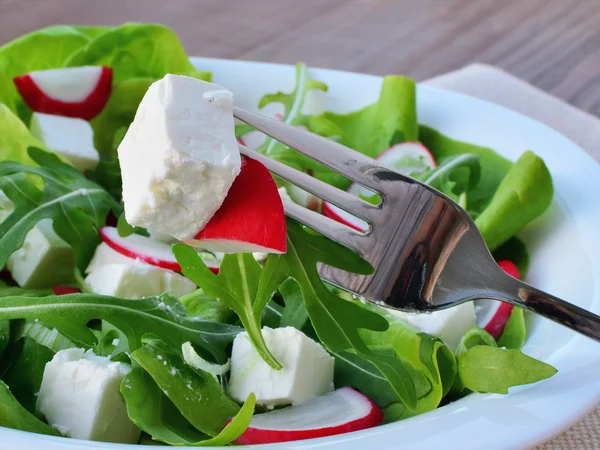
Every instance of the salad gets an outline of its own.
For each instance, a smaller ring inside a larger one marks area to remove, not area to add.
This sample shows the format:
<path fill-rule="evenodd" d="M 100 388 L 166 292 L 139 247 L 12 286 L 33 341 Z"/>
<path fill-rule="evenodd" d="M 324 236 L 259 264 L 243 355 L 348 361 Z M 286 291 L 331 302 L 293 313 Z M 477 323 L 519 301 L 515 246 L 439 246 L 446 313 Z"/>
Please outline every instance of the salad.
<path fill-rule="evenodd" d="M 521 352 L 527 335 L 523 311 L 501 302 L 481 301 L 430 314 L 394 311 L 372 305 L 322 281 L 316 267 L 321 262 L 361 275 L 374 269 L 349 250 L 284 217 L 283 202 L 292 201 L 363 232 L 369 230 L 366 223 L 296 187 L 270 175 L 262 163 L 240 156 L 238 142 L 372 203 L 380 202 L 377 195 L 243 124 L 233 123 L 233 94 L 191 64 L 175 32 L 161 25 L 133 23 L 115 27 L 56 26 L 32 32 L 0 47 L 0 268 L 4 268 L 0 285 L 0 426 L 35 433 L 108 442 L 208 446 L 269 443 L 314 438 L 360 430 L 426 413 L 472 393 L 508 393 L 508 388 L 551 378 L 556 369 Z M 485 147 L 457 141 L 417 122 L 415 81 L 403 76 L 386 76 L 377 102 L 346 115 L 328 111 L 312 115 L 302 113 L 307 94 L 313 90 L 327 91 L 328 86 L 311 78 L 306 65 L 298 64 L 294 91 L 265 93 L 258 108 L 277 102 L 284 107 L 277 119 L 335 140 L 434 187 L 455 200 L 471 214 L 500 266 L 514 277 L 525 277 L 528 265 L 527 247 L 515 234 L 549 207 L 553 194 L 552 180 L 543 160 L 528 150 L 514 163 Z"/>

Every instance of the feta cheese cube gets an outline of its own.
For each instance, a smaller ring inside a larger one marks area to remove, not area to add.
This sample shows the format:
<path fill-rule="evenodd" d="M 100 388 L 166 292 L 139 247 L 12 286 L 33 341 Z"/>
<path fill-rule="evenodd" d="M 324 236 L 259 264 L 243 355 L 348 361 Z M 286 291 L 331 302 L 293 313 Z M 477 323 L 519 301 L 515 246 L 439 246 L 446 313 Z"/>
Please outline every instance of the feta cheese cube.
<path fill-rule="evenodd" d="M 186 278 L 172 271 L 147 264 L 139 261 L 127 264 L 113 264 L 101 265 L 90 272 L 85 281 L 95 293 L 129 299 L 136 299 L 160 295 L 164 293 L 177 297 L 187 294 L 196 290 L 196 285 Z"/>
<path fill-rule="evenodd" d="M 203 228 L 221 205 L 241 167 L 241 159 L 234 131 L 233 106 L 233 94 L 219 85 L 184 76 L 167 75 L 151 85 L 139 106 L 134 120 L 118 148 L 118 153 L 123 179 L 123 198 L 127 222 L 132 225 L 144 227 L 155 232 L 164 233 L 181 240 L 192 239 Z"/>
<path fill-rule="evenodd" d="M 95 355 L 91 350 L 86 351 L 77 348 L 58 351 L 45 367 L 37 403 L 38 410 L 44 415 L 51 426 L 67 437 L 90 440 L 134 444 L 139 441 L 140 431 L 128 417 L 125 402 L 120 393 L 120 385 L 123 378 L 131 369 L 126 364 L 112 361 L 108 358 Z"/>
<path fill-rule="evenodd" d="M 50 149 L 62 155 L 80 171 L 97 168 L 99 160 L 99 155 L 94 146 L 93 139 L 93 131 L 91 125 L 83 119 L 66 117 L 34 112 L 31 120 L 30 127 L 31 133 L 45 144 Z"/>
<path fill-rule="evenodd" d="M 451 349 L 455 350 L 466 331 L 475 326 L 476 320 L 475 311 L 473 302 L 466 302 L 462 304 L 451 308 L 429 313 L 409 313 L 388 309 L 384 309 L 387 313 L 407 323 L 418 330 L 437 337 L 446 343 Z"/>
<path fill-rule="evenodd" d="M 273 407 L 277 405 L 299 404 L 333 390 L 334 358 L 327 353 L 322 346 L 308 337 L 300 331 L 292 327 L 272 329 L 264 327 L 262 331 L 266 344 L 273 355 L 284 368 L 277 370 L 271 368 L 261 357 L 254 348 L 246 332 L 238 334 L 234 340 L 231 359 L 231 373 L 229 383 L 229 393 L 235 400 L 243 402 L 250 393 L 255 393 L 258 404 Z"/>
<path fill-rule="evenodd" d="M 86 275 L 103 266 L 111 264 L 134 264 L 136 260 L 126 256 L 114 250 L 106 243 L 102 242 L 96 249 L 92 258 L 85 271 Z"/>
<path fill-rule="evenodd" d="M 75 257 L 72 248 L 54 232 L 52 219 L 47 218 L 41 221 L 28 232 L 22 247 L 13 253 L 7 260 L 7 267 L 13 278 L 21 287 L 32 288 L 50 287 L 63 284 L 68 284 L 74 280 Z"/>

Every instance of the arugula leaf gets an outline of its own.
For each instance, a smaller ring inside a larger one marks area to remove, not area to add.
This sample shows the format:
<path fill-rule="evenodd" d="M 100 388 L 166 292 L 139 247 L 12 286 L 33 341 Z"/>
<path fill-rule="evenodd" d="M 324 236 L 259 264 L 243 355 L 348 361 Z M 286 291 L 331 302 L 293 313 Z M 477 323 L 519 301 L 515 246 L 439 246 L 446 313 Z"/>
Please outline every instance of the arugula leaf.
<path fill-rule="evenodd" d="M 369 329 L 375 331 L 385 331 L 388 327 L 388 322 L 383 317 L 356 304 L 340 298 L 330 291 L 323 283 L 317 271 L 317 264 L 322 263 L 357 273 L 367 274 L 372 272 L 372 267 L 351 251 L 323 237 L 307 231 L 294 221 L 288 220 L 287 226 L 288 238 L 287 253 L 282 255 L 270 255 L 265 264 L 259 286 L 257 304 L 266 304 L 283 281 L 291 277 L 297 282 L 300 288 L 308 315 L 318 338 L 331 353 L 338 354 L 345 351 L 356 354 L 374 365 L 389 382 L 400 399 L 409 409 L 414 410 L 417 406 L 417 389 L 410 365 L 392 356 L 377 354 L 371 351 L 360 337 L 359 329 Z"/>
<path fill-rule="evenodd" d="M 501 182 L 490 203 L 476 219 L 476 224 L 483 236 L 490 250 L 494 250 L 523 228 L 528 223 L 542 214 L 551 205 L 553 194 L 553 186 L 551 176 L 542 159 L 530 151 L 526 151 L 518 160 Z"/>
<path fill-rule="evenodd" d="M 493 347 L 497 347 L 497 344 L 494 338 L 487 332 L 483 329 L 478 327 L 473 327 L 467 331 L 460 341 L 455 352 L 457 356 L 463 354 L 472 347 L 480 345 L 485 345 Z"/>
<path fill-rule="evenodd" d="M 61 296 L 39 297 L 38 298 L 18 296 L 0 298 L 0 320 L 19 319 L 38 319 L 42 322 L 55 328 L 73 342 L 81 346 L 88 348 L 96 344 L 97 340 L 95 335 L 86 325 L 93 319 L 105 320 L 123 332 L 127 339 L 131 352 L 141 346 L 142 337 L 148 333 L 152 333 L 178 349 L 184 342 L 189 341 L 207 351 L 220 363 L 226 360 L 224 349 L 241 330 L 234 326 L 187 318 L 179 313 L 170 303 L 177 301 L 165 295 L 155 298 L 150 297 L 138 300 L 123 299 L 89 294 L 71 294 Z"/>
<path fill-rule="evenodd" d="M 10 328 L 10 322 L 6 320 L 0 322 L 0 361 L 1 361 L 4 353 L 10 341 L 10 335 L 11 337 Z"/>
<path fill-rule="evenodd" d="M 179 300 L 186 308 L 188 317 L 217 322 L 233 324 L 237 320 L 235 312 L 227 307 L 221 302 L 210 297 L 203 292 L 201 288 L 196 290 L 179 298 Z"/>
<path fill-rule="evenodd" d="M 58 432 L 26 410 L 15 398 L 11 393 L 9 387 L 2 381 L 0 381 L 0 426 L 30 432 L 55 436 L 59 436 Z"/>
<path fill-rule="evenodd" d="M 160 389 L 149 374 L 139 366 L 135 366 L 123 379 L 121 385 L 121 392 L 126 402 L 128 417 L 143 431 L 149 434 L 154 440 L 161 441 L 170 445 L 188 445 L 206 439 L 206 435 L 195 429 L 180 412 L 174 404 Z"/>
<path fill-rule="evenodd" d="M 10 386 L 12 392 L 17 401 L 26 409 L 35 415 L 36 409 L 37 394 L 40 388 L 44 371 L 46 364 L 54 357 L 54 351 L 30 338 L 24 337 L 17 340 L 14 348 L 11 353 L 11 362 L 7 370 L 2 377 L 5 382 Z"/>
<path fill-rule="evenodd" d="M 506 394 L 509 387 L 533 383 L 553 376 L 558 370 L 547 364 L 525 355 L 521 351 L 488 346 L 475 346 L 457 357 L 458 365 L 458 377 L 465 388 L 475 392 L 480 392 Z"/>
<path fill-rule="evenodd" d="M 199 76 L 198 72 L 190 61 L 177 35 L 168 27 L 157 24 L 129 23 L 110 29 L 96 37 L 70 55 L 65 65 L 69 67 L 89 65 L 100 65 L 112 67 L 115 82 L 140 77 L 161 78 L 168 73 Z"/>
<path fill-rule="evenodd" d="M 524 310 L 520 308 L 515 307 L 512 311 L 509 319 L 504 329 L 498 339 L 498 346 L 507 348 L 520 350 L 525 343 L 526 337 L 526 326 L 524 318 Z"/>
<path fill-rule="evenodd" d="M 425 333 L 420 333 L 402 321 L 386 313 L 385 318 L 391 323 L 387 331 L 381 332 L 362 330 L 361 335 L 370 348 L 390 349 L 395 357 L 410 364 L 417 375 L 412 376 L 417 381 L 419 376 L 424 379 L 416 384 L 418 388 L 418 398 L 417 407 L 410 410 L 391 406 L 400 399 L 387 395 L 393 400 L 391 405 L 383 405 L 387 421 L 397 420 L 432 410 L 438 407 L 442 399 L 452 387 L 456 373 L 456 362 L 452 351 L 439 339 Z M 378 387 L 383 391 L 390 391 L 390 386 Z M 397 412 L 402 412 L 402 416 L 394 416 Z M 369 309 L 374 308 L 367 305 Z"/>
<path fill-rule="evenodd" d="M 10 161 L 0 162 L 0 189 L 14 205 L 14 210 L 0 225 L 0 267 L 3 267 L 10 255 L 22 246 L 28 232 L 43 219 L 49 218 L 53 220 L 53 230 L 74 249 L 79 267 L 85 268 L 99 240 L 98 230 L 105 222 L 109 209 L 119 213 L 120 205 L 103 189 L 95 183 L 88 180 L 75 168 L 62 162 L 54 155 L 35 148 L 29 148 L 29 156 L 42 167 L 30 167 Z M 38 176 L 44 183 L 44 189 L 40 190 L 28 176 Z"/>
<path fill-rule="evenodd" d="M 479 182 L 477 185 L 467 191 L 468 204 L 471 215 L 476 216 L 489 204 L 500 183 L 506 175 L 512 166 L 511 162 L 496 153 L 492 149 L 471 144 L 452 139 L 429 127 L 420 124 L 419 129 L 419 141 L 423 143 L 432 153 L 437 161 L 443 159 L 442 158 L 464 154 L 473 154 L 479 156 L 481 170 Z"/>
<path fill-rule="evenodd" d="M 195 250 L 183 244 L 175 244 L 173 248 L 173 252 L 182 269 L 183 274 L 198 285 L 208 296 L 217 299 L 236 313 L 240 319 L 253 345 L 265 362 L 275 369 L 281 369 L 282 367 L 269 350 L 262 335 L 260 322 L 264 308 L 258 310 L 254 307 L 257 296 L 258 284 L 261 277 L 262 269 L 251 254 L 241 254 L 225 255 L 221 263 L 218 275 L 214 274 L 205 264 Z"/>
<path fill-rule="evenodd" d="M 194 428 L 181 413 L 173 403 L 160 389 L 149 374 L 139 367 L 135 367 L 124 379 L 121 386 L 121 390 L 126 401 L 129 416 L 134 423 L 154 439 L 172 445 L 213 446 L 224 446 L 234 441 L 245 431 L 249 424 L 254 410 L 255 397 L 252 393 L 245 403 L 230 423 L 215 437 L 211 439 Z"/>
<path fill-rule="evenodd" d="M 308 319 L 308 315 L 305 307 L 303 301 L 302 293 L 300 288 L 296 281 L 292 279 L 288 279 L 281 284 L 279 291 L 283 299 L 285 305 L 282 311 L 281 321 L 279 327 L 285 327 L 290 326 L 300 330 L 304 327 Z"/>
<path fill-rule="evenodd" d="M 481 171 L 479 156 L 472 154 L 463 154 L 459 155 L 443 158 L 438 161 L 438 167 L 416 178 L 442 192 L 451 198 L 458 202 L 461 194 L 466 193 L 477 185 L 480 179 Z"/>
<path fill-rule="evenodd" d="M 147 371 L 162 391 L 175 405 L 184 417 L 198 430 L 211 436 L 217 436 L 230 419 L 240 410 L 239 406 L 224 393 L 219 384 L 210 373 L 191 368 L 185 364 L 180 355 L 172 350 L 162 342 L 157 340 L 152 340 L 133 352 L 131 357 Z"/>

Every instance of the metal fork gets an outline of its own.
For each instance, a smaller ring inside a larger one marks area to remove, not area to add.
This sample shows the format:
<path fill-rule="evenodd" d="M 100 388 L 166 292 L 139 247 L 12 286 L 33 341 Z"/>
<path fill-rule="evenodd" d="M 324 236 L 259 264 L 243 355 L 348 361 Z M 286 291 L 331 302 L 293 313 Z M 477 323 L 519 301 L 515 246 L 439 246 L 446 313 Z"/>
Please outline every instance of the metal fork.
<path fill-rule="evenodd" d="M 382 203 L 374 205 L 241 145 L 242 154 L 261 162 L 274 174 L 368 222 L 371 229 L 362 233 L 289 201 L 284 202 L 286 215 L 356 252 L 376 269 L 368 276 L 358 275 L 323 265 L 319 270 L 322 278 L 337 286 L 377 304 L 394 309 L 417 312 L 445 309 L 475 299 L 489 299 L 500 300 L 535 312 L 600 342 L 600 316 L 537 289 L 508 275 L 496 264 L 475 224 L 468 214 L 454 201 L 432 188 L 387 168 L 371 158 L 335 142 L 290 125 L 235 107 L 233 116 L 267 135 L 379 194 Z"/>

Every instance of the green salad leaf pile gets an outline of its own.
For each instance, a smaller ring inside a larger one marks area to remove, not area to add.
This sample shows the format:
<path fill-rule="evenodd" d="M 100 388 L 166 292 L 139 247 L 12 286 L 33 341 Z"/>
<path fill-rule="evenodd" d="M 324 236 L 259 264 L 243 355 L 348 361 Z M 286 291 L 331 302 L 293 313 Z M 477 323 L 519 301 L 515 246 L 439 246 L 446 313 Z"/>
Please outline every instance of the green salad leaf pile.
<path fill-rule="evenodd" d="M 555 374 L 556 369 L 521 352 L 528 335 L 523 311 L 515 308 L 498 339 L 477 327 L 467 330 L 455 350 L 438 337 L 423 332 L 382 308 L 368 304 L 322 281 L 317 268 L 321 263 L 357 274 L 371 274 L 374 268 L 347 249 L 288 219 L 286 254 L 271 254 L 260 264 L 251 254 L 225 254 L 215 275 L 195 250 L 180 243 L 172 247 L 183 274 L 199 288 L 179 298 L 165 295 L 134 300 L 87 293 L 55 295 L 50 284 L 39 289 L 24 289 L 0 280 L 0 426 L 49 435 L 58 435 L 35 406 L 46 366 L 57 352 L 74 347 L 84 348 L 130 366 L 119 387 L 131 421 L 143 431 L 142 442 L 184 446 L 218 446 L 232 444 L 248 427 L 254 413 L 262 411 L 259 399 L 251 393 L 242 405 L 229 397 L 225 368 L 215 375 L 210 366 L 228 367 L 232 340 L 243 331 L 270 370 L 286 370 L 269 349 L 261 330 L 263 326 L 296 328 L 321 345 L 335 360 L 334 387 L 350 386 L 366 395 L 381 408 L 388 423 L 424 413 L 474 392 L 507 393 L 510 387 L 541 381 Z M 119 216 L 119 234 L 148 233 L 128 225 L 122 215 L 120 170 L 116 152 L 150 84 L 170 73 L 211 80 L 211 74 L 194 68 L 176 34 L 164 25 L 131 23 L 113 27 L 55 26 L 36 31 L 0 47 L 0 270 L 24 244 L 27 234 L 43 219 L 51 219 L 54 232 L 74 250 L 77 266 L 72 285 L 76 285 L 100 242 L 99 229 Z M 497 260 L 510 259 L 525 276 L 529 262 L 527 247 L 517 234 L 552 204 L 553 181 L 542 159 L 528 150 L 514 163 L 488 148 L 456 140 L 418 122 L 416 83 L 408 77 L 393 75 L 384 77 L 378 100 L 346 115 L 330 111 L 307 115 L 304 108 L 313 94 L 326 96 L 328 86 L 312 77 L 306 65 L 298 64 L 293 92 L 266 93 L 260 101 L 259 109 L 276 102 L 283 106 L 283 121 L 339 142 L 373 158 L 398 143 L 419 142 L 428 148 L 438 164 L 434 168 L 415 158 L 403 158 L 395 167 L 453 198 L 471 214 Z M 32 113 L 20 97 L 11 80 L 30 71 L 101 64 L 113 69 L 112 93 L 103 111 L 90 122 L 100 159 L 97 169 L 83 174 L 33 136 L 27 126 Z M 347 189 L 351 181 L 269 137 L 256 150 L 337 187 Z M 203 364 L 190 364 L 181 348 L 184 344 Z M 253 128 L 239 124 L 234 132 L 241 138 Z M 361 192 L 362 198 L 378 204 L 379 196 Z"/>

